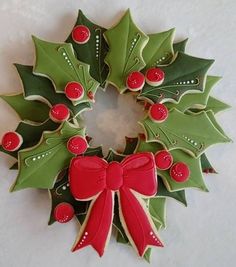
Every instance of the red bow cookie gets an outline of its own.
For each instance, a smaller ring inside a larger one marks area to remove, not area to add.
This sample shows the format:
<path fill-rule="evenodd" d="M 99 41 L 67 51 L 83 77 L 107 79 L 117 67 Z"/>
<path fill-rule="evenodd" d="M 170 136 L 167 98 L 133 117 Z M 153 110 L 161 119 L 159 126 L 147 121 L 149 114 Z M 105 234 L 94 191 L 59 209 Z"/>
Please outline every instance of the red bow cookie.
<path fill-rule="evenodd" d="M 107 242 L 109 239 L 111 232 L 114 208 L 114 194 L 117 193 L 119 202 L 119 215 L 124 229 L 130 242 L 137 250 L 142 257 L 149 245 L 158 246 L 163 247 L 155 232 L 155 228 L 148 214 L 145 203 L 141 197 L 149 198 L 157 193 L 157 181 L 154 156 L 150 153 L 138 153 L 126 157 L 121 163 L 115 162 L 108 163 L 105 160 L 95 156 L 83 156 L 72 159 L 69 171 L 69 181 L 72 194 L 76 200 L 92 200 L 88 213 L 82 226 L 72 251 L 80 249 L 91 244 L 101 257 Z"/>

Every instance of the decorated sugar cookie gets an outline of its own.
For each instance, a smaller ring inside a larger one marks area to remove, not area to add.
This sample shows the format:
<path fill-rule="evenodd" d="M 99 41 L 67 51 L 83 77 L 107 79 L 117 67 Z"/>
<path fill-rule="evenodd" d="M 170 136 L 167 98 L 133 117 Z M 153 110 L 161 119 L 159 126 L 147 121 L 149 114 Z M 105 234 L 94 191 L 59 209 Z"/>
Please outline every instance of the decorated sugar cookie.
<path fill-rule="evenodd" d="M 216 173 L 215 169 L 210 163 L 205 153 L 208 147 L 218 143 L 225 143 L 231 141 L 216 120 L 216 113 L 230 107 L 210 95 L 212 89 L 220 78 L 207 73 L 213 63 L 212 59 L 199 58 L 185 53 L 187 39 L 180 42 L 174 42 L 174 29 L 148 35 L 135 24 L 128 9 L 113 27 L 106 29 L 93 23 L 80 11 L 76 22 L 69 36 L 64 42 L 56 43 L 33 37 L 36 61 L 33 66 L 15 65 L 23 85 L 23 91 L 17 94 L 0 96 L 19 114 L 20 121 L 18 127 L 4 134 L 1 141 L 1 151 L 15 158 L 16 162 L 10 169 L 16 169 L 18 173 L 15 181 L 11 188 L 12 192 L 28 188 L 36 188 L 48 190 L 51 203 L 49 226 L 56 222 L 63 224 L 71 222 L 79 223 L 80 228 L 71 251 L 77 251 L 91 245 L 101 257 L 104 254 L 113 229 L 117 231 L 117 242 L 132 246 L 139 256 L 150 262 L 151 250 L 156 247 L 163 247 L 164 243 L 159 236 L 159 230 L 166 227 L 165 207 L 167 196 L 187 205 L 185 191 L 191 187 L 207 192 L 207 188 L 204 181 L 203 173 Z M 115 86 L 120 94 L 132 93 L 143 106 L 143 119 L 136 123 L 142 124 L 143 132 L 136 137 L 125 137 L 126 146 L 123 151 L 117 151 L 111 148 L 105 156 L 101 146 L 94 147 L 89 133 L 81 122 L 80 114 L 91 109 L 96 99 L 96 92 L 110 85 Z"/>

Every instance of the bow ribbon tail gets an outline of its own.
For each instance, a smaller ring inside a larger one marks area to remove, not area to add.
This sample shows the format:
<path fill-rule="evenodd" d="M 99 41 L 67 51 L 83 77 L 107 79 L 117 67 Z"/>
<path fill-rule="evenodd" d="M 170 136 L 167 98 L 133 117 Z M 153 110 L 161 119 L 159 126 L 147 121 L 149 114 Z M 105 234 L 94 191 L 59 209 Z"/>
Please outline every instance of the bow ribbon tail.
<path fill-rule="evenodd" d="M 149 245 L 163 247 L 163 245 L 155 233 L 156 232 L 152 229 L 156 229 L 152 225 L 151 219 L 149 219 L 145 208 L 131 191 L 128 187 L 122 186 L 119 191 L 120 213 L 121 221 L 124 228 L 126 232 L 129 240 L 131 244 L 133 244 L 136 248 L 140 256 L 143 256 L 148 246 Z"/>
<path fill-rule="evenodd" d="M 106 244 L 111 233 L 112 224 L 113 216 L 114 198 L 113 194 L 111 190 L 104 189 L 98 196 L 96 199 L 91 202 L 89 209 L 84 222 L 81 228 L 77 239 L 71 251 L 75 251 L 84 247 L 90 245 L 98 252 L 99 256 L 103 255 Z"/>

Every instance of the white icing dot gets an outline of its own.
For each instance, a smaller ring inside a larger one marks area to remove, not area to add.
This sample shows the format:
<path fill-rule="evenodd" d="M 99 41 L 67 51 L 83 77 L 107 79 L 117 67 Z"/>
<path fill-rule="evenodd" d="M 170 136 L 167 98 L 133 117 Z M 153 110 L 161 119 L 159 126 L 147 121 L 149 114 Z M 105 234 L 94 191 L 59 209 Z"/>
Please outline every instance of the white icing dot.
<path fill-rule="evenodd" d="M 194 83 L 194 80 L 191 80 L 191 83 Z"/>
<path fill-rule="evenodd" d="M 99 39 L 99 35 L 96 35 L 96 39 Z"/>
<path fill-rule="evenodd" d="M 194 145 L 197 146 L 197 142 L 195 142 Z"/>
<path fill-rule="evenodd" d="M 31 159 L 34 161 L 37 159 L 35 158 Z"/>
<path fill-rule="evenodd" d="M 66 186 L 63 186 L 62 189 L 65 190 L 66 190 Z"/>
<path fill-rule="evenodd" d="M 88 234 L 88 232 L 85 232 L 86 237 Z"/>
<path fill-rule="evenodd" d="M 162 57 L 162 60 L 166 59 L 164 58 L 166 57 Z"/>
<path fill-rule="evenodd" d="M 40 159 L 41 157 L 42 156 L 38 156 L 37 159 Z"/>
<path fill-rule="evenodd" d="M 187 84 L 191 83 L 189 82 L 191 81 L 187 81 Z"/>

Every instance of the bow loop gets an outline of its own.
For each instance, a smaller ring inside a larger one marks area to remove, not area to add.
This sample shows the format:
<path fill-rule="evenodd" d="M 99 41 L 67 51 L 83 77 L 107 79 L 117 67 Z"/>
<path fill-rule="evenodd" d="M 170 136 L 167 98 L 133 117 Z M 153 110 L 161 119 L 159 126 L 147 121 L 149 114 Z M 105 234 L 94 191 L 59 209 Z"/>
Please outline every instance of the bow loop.
<path fill-rule="evenodd" d="M 154 161 L 154 157 L 152 153 L 145 152 L 143 153 L 139 153 L 126 157 L 123 162 L 122 160 L 122 164 L 124 171 L 124 178 L 123 176 L 124 181 L 124 185 L 129 188 L 134 190 L 144 196 L 150 196 L 148 197 L 155 195 L 157 191 L 157 183 L 155 167 Z"/>
<path fill-rule="evenodd" d="M 70 172 L 69 179 L 71 192 L 75 199 L 80 200 L 88 200 L 92 198 L 100 192 L 103 191 L 106 186 L 106 170 L 108 163 L 100 158 L 95 156 L 89 157 L 79 157 L 72 159 L 70 166 Z"/>

